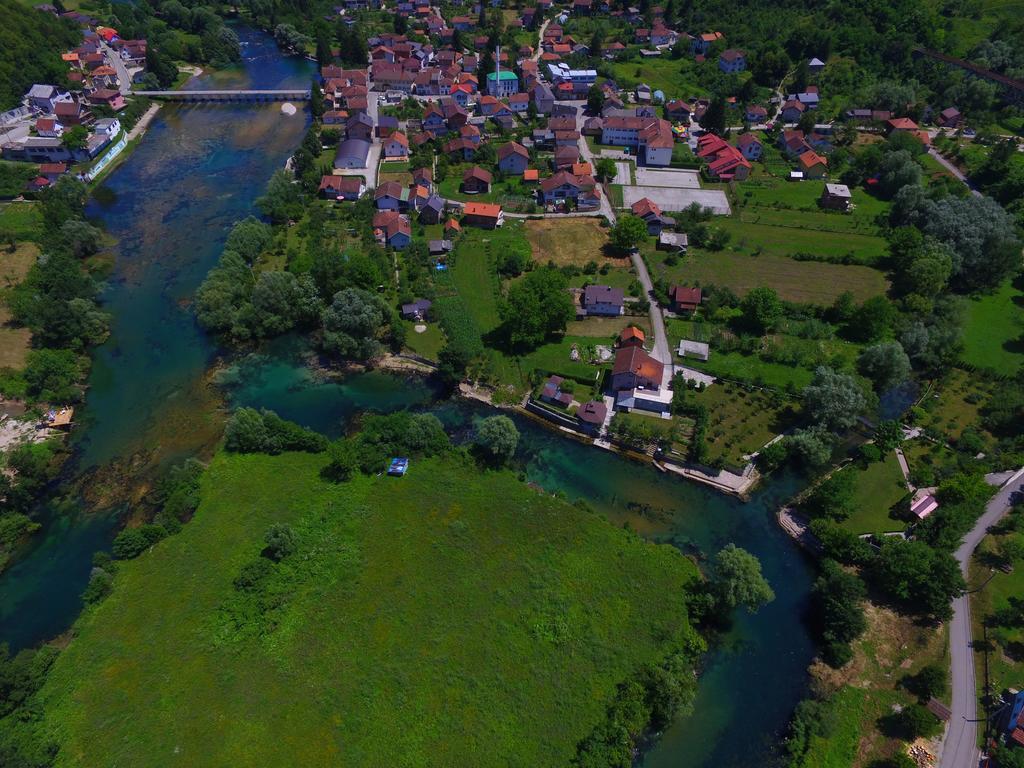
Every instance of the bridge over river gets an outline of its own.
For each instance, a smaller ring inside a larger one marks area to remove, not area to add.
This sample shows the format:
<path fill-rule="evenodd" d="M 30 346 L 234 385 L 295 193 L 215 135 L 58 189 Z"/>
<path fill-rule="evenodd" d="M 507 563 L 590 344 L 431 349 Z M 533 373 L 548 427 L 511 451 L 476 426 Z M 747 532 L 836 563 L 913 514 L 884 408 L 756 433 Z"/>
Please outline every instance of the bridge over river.
<path fill-rule="evenodd" d="M 301 89 L 245 90 L 132 90 L 133 95 L 172 101 L 199 102 L 258 102 L 281 101 L 304 101 L 310 99 L 310 89 Z"/>

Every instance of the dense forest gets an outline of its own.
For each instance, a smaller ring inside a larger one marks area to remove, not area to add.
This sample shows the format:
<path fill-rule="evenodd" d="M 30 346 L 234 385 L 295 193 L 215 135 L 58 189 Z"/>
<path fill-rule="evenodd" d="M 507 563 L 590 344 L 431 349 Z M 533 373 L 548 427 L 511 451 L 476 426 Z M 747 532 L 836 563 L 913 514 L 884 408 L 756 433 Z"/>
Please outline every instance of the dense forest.
<path fill-rule="evenodd" d="M 74 24 L 19 4 L 14 0 L 0 0 L 0 110 L 10 109 L 18 105 L 26 90 L 35 82 L 60 84 L 65 82 L 67 68 L 59 54 L 77 45 L 80 40 L 80 33 Z"/>

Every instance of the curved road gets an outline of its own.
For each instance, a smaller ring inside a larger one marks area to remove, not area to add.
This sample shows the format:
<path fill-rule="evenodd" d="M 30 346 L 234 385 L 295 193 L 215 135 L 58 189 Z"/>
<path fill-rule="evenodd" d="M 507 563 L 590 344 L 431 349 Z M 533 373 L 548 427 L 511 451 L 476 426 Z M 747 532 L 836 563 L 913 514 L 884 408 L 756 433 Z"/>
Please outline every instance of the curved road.
<path fill-rule="evenodd" d="M 952 694 L 950 723 L 946 735 L 939 768 L 977 768 L 980 757 L 977 741 L 977 690 L 972 642 L 969 594 L 958 596 L 953 602 L 954 615 L 950 628 Z M 988 528 L 996 523 L 1011 506 L 1010 496 L 1024 487 L 1024 467 L 1015 473 L 990 501 L 975 526 L 965 537 L 955 555 L 965 579 L 973 552 L 986 534 Z"/>

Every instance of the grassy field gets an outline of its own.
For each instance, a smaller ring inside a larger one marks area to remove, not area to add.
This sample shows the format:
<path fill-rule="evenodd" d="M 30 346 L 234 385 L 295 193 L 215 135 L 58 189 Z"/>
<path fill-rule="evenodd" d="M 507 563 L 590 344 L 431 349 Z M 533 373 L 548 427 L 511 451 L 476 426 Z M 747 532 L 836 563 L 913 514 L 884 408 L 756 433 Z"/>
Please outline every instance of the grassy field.
<path fill-rule="evenodd" d="M 813 254 L 823 260 L 839 263 L 844 258 L 855 259 L 857 264 L 870 264 L 876 262 L 885 255 L 887 248 L 885 240 L 873 234 L 844 231 L 831 231 L 820 228 L 831 224 L 832 214 L 768 209 L 745 209 L 739 217 L 724 217 L 714 221 L 732 234 L 729 248 L 752 254 L 787 256 L 799 253 Z"/>
<path fill-rule="evenodd" d="M 444 344 L 444 334 L 439 324 L 435 322 L 427 323 L 425 332 L 419 333 L 414 329 L 415 323 L 409 321 L 407 325 L 406 334 L 406 345 L 412 352 L 430 360 L 437 361 L 439 353 Z"/>
<path fill-rule="evenodd" d="M 963 334 L 964 350 L 962 358 L 966 363 L 1012 376 L 1024 362 L 1024 285 L 1019 278 L 1015 284 L 1005 283 L 995 293 L 971 300 L 968 305 L 968 312 Z"/>
<path fill-rule="evenodd" d="M 610 341 L 613 337 L 617 337 L 624 328 L 631 325 L 639 328 L 646 334 L 650 334 L 650 325 L 648 317 L 589 317 L 582 320 L 572 321 L 567 325 L 567 335 L 583 337 L 601 337 Z"/>
<path fill-rule="evenodd" d="M 793 425 L 796 419 L 796 414 L 792 403 L 777 400 L 767 393 L 755 390 L 749 391 L 739 386 L 727 383 L 718 383 L 709 387 L 702 393 L 686 393 L 695 402 L 706 404 L 709 410 L 709 419 L 706 441 L 712 458 L 721 457 L 734 466 L 743 466 L 746 462 L 744 456 L 757 451 L 773 438 Z"/>
<path fill-rule="evenodd" d="M 780 363 L 768 362 L 753 354 L 747 355 L 740 352 L 717 352 L 713 351 L 708 362 L 687 358 L 685 364 L 714 376 L 732 380 L 763 385 L 778 389 L 793 387 L 799 390 L 808 385 L 812 378 L 812 372 L 806 369 Z"/>
<path fill-rule="evenodd" d="M 449 273 L 456 289 L 464 301 L 471 316 L 484 335 L 499 326 L 498 303 L 498 280 L 488 246 L 503 239 L 518 237 L 522 227 L 516 222 L 509 222 L 500 230 L 488 231 L 472 228 L 467 229 L 457 244 Z"/>
<path fill-rule="evenodd" d="M 923 421 L 923 426 L 946 437 L 950 441 L 955 442 L 960 438 L 965 429 L 972 426 L 977 428 L 982 435 L 987 434 L 978 426 L 980 409 L 992 394 L 993 385 L 977 376 L 957 368 L 952 368 L 946 374 L 941 382 L 935 382 L 932 387 L 923 397 L 920 403 L 928 415 L 927 420 Z"/>
<path fill-rule="evenodd" d="M 672 58 L 671 55 L 626 62 L 613 62 L 608 65 L 611 72 L 611 76 L 620 87 L 632 88 L 641 83 L 646 83 L 653 90 L 662 90 L 668 99 L 705 95 L 705 90 L 696 85 L 696 81 L 687 70 L 691 65 L 689 60 Z"/>
<path fill-rule="evenodd" d="M 0 230 L 12 233 L 17 240 L 38 240 L 41 233 L 42 219 L 35 203 L 27 202 L 13 202 L 0 205 Z"/>
<path fill-rule="evenodd" d="M 809 751 L 802 760 L 791 764 L 791 768 L 866 768 L 906 750 L 905 742 L 884 735 L 879 729 L 879 719 L 892 713 L 894 706 L 908 706 L 914 699 L 899 685 L 903 678 L 914 674 L 929 662 L 948 667 L 948 652 L 945 628 L 920 625 L 887 609 L 868 604 L 865 611 L 869 630 L 854 645 L 854 659 L 840 670 L 834 670 L 817 661 L 811 668 L 812 688 L 828 695 L 826 734 L 812 737 Z"/>
<path fill-rule="evenodd" d="M 0 253 L 0 368 L 20 369 L 24 367 L 31 339 L 31 333 L 28 329 L 9 325 L 10 315 L 5 299 L 5 293 L 22 281 L 39 255 L 39 247 L 30 243 L 20 243 L 12 253 L 5 249 Z"/>
<path fill-rule="evenodd" d="M 841 523 L 842 527 L 856 534 L 901 531 L 905 529 L 907 523 L 890 517 L 890 509 L 899 504 L 908 494 L 904 479 L 894 452 L 889 452 L 882 461 L 869 464 L 865 470 L 855 466 L 849 466 L 839 471 L 856 473 L 857 477 L 854 494 L 854 513 L 846 520 Z M 903 512 L 906 508 L 901 506 L 898 511 Z"/>
<path fill-rule="evenodd" d="M 338 487 L 318 479 L 323 456 L 290 454 L 279 456 L 216 456 L 203 480 L 201 507 L 182 532 L 119 568 L 113 594 L 78 620 L 73 639 L 53 666 L 41 695 L 43 728 L 61 747 L 55 764 L 176 766 L 184 764 L 324 766 L 567 765 L 579 741 L 600 721 L 617 685 L 641 664 L 659 659 L 689 631 L 683 589 L 697 569 L 675 549 L 648 543 L 592 514 L 528 488 L 510 473 L 481 472 L 455 458 L 414 462 L 405 479 L 361 477 Z M 231 584 L 244 564 L 259 556 L 268 525 L 288 522 L 297 533 L 298 551 L 267 576 L 276 604 L 262 613 Z"/>
<path fill-rule="evenodd" d="M 996 645 L 994 651 L 988 654 L 988 667 L 989 679 L 993 692 L 999 693 L 1008 687 L 1020 687 L 1021 676 L 1024 672 L 1024 629 L 999 626 L 986 631 L 983 626 L 984 619 L 995 611 L 1008 607 L 1010 597 L 1019 598 L 1024 595 L 1024 568 L 1019 561 L 1010 573 L 994 570 L 987 564 L 986 556 L 993 552 L 995 541 L 1004 537 L 990 537 L 983 540 L 971 563 L 969 581 L 969 587 L 976 588 L 984 584 L 984 588 L 971 594 L 971 613 L 974 639 L 986 637 Z M 979 699 L 985 694 L 985 654 L 977 653 L 975 657 Z"/>
<path fill-rule="evenodd" d="M 845 214 L 823 210 L 818 204 L 826 182 L 811 180 L 800 183 L 793 183 L 774 178 L 762 176 L 759 181 L 742 186 L 742 221 L 822 232 L 849 233 L 871 236 L 878 235 L 877 217 L 888 212 L 889 204 L 860 190 L 854 190 L 853 196 L 855 208 L 851 213 Z M 855 239 L 850 248 L 866 262 L 873 261 L 885 252 L 878 250 L 877 244 L 868 240 Z"/>
<path fill-rule="evenodd" d="M 602 264 L 606 262 L 618 265 L 623 264 L 628 265 L 628 260 L 607 258 L 601 249 L 608 243 L 607 230 L 601 227 L 597 218 L 578 218 L 564 220 L 546 219 L 525 221 L 525 233 L 535 260 L 542 264 L 547 264 L 549 260 L 560 266 L 572 265 L 581 267 L 592 261 Z"/>
<path fill-rule="evenodd" d="M 844 291 L 851 291 L 858 301 L 886 293 L 888 285 L 882 273 L 869 267 L 796 260 L 770 251 L 767 246 L 759 255 L 747 254 L 755 245 L 766 246 L 751 229 L 766 230 L 769 236 L 791 231 L 776 227 L 745 224 L 734 219 L 724 219 L 714 221 L 734 233 L 732 248 L 739 249 L 714 252 L 693 251 L 672 267 L 664 265 L 664 253 L 650 249 L 646 253 L 652 272 L 671 282 L 713 284 L 728 287 L 742 296 L 755 287 L 766 286 L 775 289 L 783 300 L 829 305 Z M 833 235 L 840 240 L 848 240 L 853 235 Z M 811 238 L 818 233 L 803 233 Z M 738 236 L 739 231 L 748 232 L 742 237 Z"/>

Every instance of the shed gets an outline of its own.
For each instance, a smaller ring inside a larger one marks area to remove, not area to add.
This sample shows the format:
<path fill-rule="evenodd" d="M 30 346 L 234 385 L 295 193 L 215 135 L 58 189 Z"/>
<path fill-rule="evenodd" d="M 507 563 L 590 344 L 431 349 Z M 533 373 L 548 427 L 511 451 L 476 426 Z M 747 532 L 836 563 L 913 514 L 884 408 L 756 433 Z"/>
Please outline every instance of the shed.
<path fill-rule="evenodd" d="M 678 354 L 682 357 L 689 357 L 705 361 L 709 360 L 709 345 L 706 343 L 683 339 L 679 344 Z"/>
<path fill-rule="evenodd" d="M 362 139 L 347 139 L 339 144 L 335 154 L 334 168 L 366 168 L 371 146 L 370 142 Z"/>

